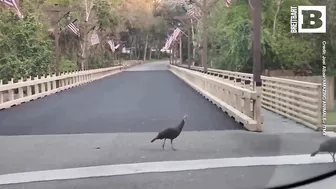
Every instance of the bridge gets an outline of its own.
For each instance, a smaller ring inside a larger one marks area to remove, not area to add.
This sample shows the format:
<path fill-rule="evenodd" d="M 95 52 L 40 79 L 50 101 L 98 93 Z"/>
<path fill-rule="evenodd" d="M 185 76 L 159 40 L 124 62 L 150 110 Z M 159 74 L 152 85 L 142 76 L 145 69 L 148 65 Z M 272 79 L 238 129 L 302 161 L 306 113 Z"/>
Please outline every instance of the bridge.
<path fill-rule="evenodd" d="M 82 188 L 202 188 L 213 186 L 212 188 L 230 188 L 263 188 L 298 181 L 336 169 L 329 155 L 308 156 L 326 139 L 321 134 L 320 114 L 316 113 L 320 110 L 320 85 L 303 82 L 262 77 L 263 87 L 255 91 L 251 85 L 251 75 L 242 73 L 211 69 L 206 74 L 198 66 L 172 65 L 167 60 L 148 63 L 131 62 L 123 66 L 83 71 L 23 79 L 0 85 L 0 160 L 1 164 L 0 175 L 1 188 L 71 188 L 75 187 Z M 171 151 L 168 144 L 164 151 L 159 143 L 149 143 L 161 129 L 177 124 L 185 114 L 189 116 L 181 136 L 173 142 L 177 151 Z M 297 102 L 301 105 L 293 105 Z"/>

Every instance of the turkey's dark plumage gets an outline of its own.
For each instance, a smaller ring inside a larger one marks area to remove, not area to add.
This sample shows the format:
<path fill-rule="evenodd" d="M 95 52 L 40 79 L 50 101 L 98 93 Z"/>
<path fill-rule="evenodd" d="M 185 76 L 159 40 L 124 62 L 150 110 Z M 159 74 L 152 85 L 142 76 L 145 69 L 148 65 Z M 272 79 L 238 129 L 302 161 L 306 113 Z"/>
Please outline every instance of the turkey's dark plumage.
<path fill-rule="evenodd" d="M 173 140 L 179 136 L 183 129 L 187 116 L 186 114 L 183 119 L 177 127 L 168 128 L 158 133 L 158 134 L 155 138 L 150 141 L 153 142 L 156 140 L 160 140 L 164 139 L 164 144 L 163 142 L 162 148 L 164 148 L 166 138 L 171 140 L 172 149 L 175 150 L 173 146 Z"/>
<path fill-rule="evenodd" d="M 332 156 L 333 160 L 334 163 L 335 161 L 336 145 L 336 138 L 331 138 L 325 141 L 326 142 L 321 143 L 319 149 L 312 153 L 311 156 L 315 156 L 317 154 L 321 152 L 327 152 Z"/>

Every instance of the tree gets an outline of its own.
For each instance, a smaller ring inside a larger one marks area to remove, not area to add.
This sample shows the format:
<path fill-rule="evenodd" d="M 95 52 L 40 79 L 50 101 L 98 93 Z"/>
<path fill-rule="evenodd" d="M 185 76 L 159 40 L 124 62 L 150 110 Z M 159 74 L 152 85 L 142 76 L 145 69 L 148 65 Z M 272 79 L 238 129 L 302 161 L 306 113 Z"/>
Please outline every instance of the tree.
<path fill-rule="evenodd" d="M 3 10 L 0 15 L 0 79 L 7 81 L 12 78 L 17 79 L 22 77 L 26 78 L 30 76 L 42 75 L 51 71 L 54 65 L 51 64 L 52 58 L 51 40 L 47 36 L 48 34 L 46 29 L 43 25 L 39 23 L 36 17 L 27 14 L 24 19 L 18 19 L 14 11 L 12 10 Z"/>
<path fill-rule="evenodd" d="M 311 61 L 317 59 L 319 50 L 314 44 L 312 40 L 307 39 L 300 35 L 290 34 L 289 16 L 288 11 L 291 5 L 307 5 L 312 4 L 307 0 L 290 0 L 286 1 L 279 0 L 275 1 L 262 1 L 262 28 L 261 33 L 262 55 L 263 69 L 293 69 L 309 65 Z M 245 1 L 237 1 L 228 8 L 220 1 L 217 8 L 211 12 L 210 34 L 211 44 L 216 47 L 211 50 L 212 56 L 216 66 L 220 68 L 238 71 L 252 71 L 252 64 L 251 49 L 252 45 L 251 38 L 251 22 L 248 5 Z"/>
<path fill-rule="evenodd" d="M 1 6 L 0 8 L 7 11 L 0 11 L 0 22 L 5 24 L 0 25 L 0 36 L 2 48 L 0 50 L 1 59 L 0 70 L 0 79 L 9 79 L 12 75 L 16 78 L 45 74 L 52 72 L 54 67 L 54 59 L 53 54 L 54 48 L 54 31 L 50 22 L 51 15 L 47 12 L 42 11 L 44 7 L 52 6 L 56 4 L 60 7 L 71 8 L 70 14 L 63 17 L 57 25 L 61 28 L 59 44 L 61 51 L 61 71 L 68 71 L 82 68 L 84 58 L 87 46 L 88 57 L 88 68 L 98 68 L 114 65 L 114 58 L 120 58 L 122 48 L 130 49 L 131 54 L 131 58 L 144 59 L 150 59 L 152 56 L 152 48 L 156 48 L 156 57 L 159 57 L 160 53 L 159 49 L 164 42 L 165 38 L 164 30 L 166 26 L 163 22 L 161 17 L 154 17 L 153 12 L 154 6 L 154 2 L 150 0 L 77 0 L 36 0 L 24 1 L 20 0 L 20 9 L 27 18 L 19 21 L 12 10 L 5 6 Z M 89 32 L 95 31 L 99 35 L 100 41 L 99 45 L 90 46 L 84 42 L 84 26 L 86 19 L 89 27 L 87 28 Z M 81 34 L 81 38 L 75 35 L 65 27 L 76 18 L 78 20 L 75 24 L 79 27 Z M 112 52 L 107 42 L 107 39 L 113 39 L 117 43 L 121 43 L 118 52 Z M 25 40 L 19 43 L 19 39 Z"/>

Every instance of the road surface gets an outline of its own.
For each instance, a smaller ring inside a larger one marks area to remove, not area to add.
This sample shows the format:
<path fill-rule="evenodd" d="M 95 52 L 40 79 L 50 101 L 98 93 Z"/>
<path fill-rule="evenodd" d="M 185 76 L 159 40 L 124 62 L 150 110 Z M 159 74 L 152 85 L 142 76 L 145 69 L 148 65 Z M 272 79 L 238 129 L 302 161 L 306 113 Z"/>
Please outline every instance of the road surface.
<path fill-rule="evenodd" d="M 221 111 L 172 74 L 167 71 L 167 63 L 157 62 L 134 67 L 125 72 L 76 88 L 6 110 L 0 112 L 0 160 L 1 164 L 0 175 L 0 189 L 65 189 L 118 188 L 129 189 L 139 188 L 157 189 L 180 188 L 187 189 L 222 188 L 233 189 L 262 188 L 309 178 L 336 168 L 329 155 L 323 154 L 312 158 L 308 155 L 316 149 L 325 138 L 319 133 L 311 131 L 290 121 L 265 111 L 267 116 L 265 122 L 266 131 L 262 133 L 249 133 L 229 118 L 225 117 Z M 161 141 L 149 142 L 160 130 L 170 125 L 178 123 L 184 114 L 190 115 L 184 131 L 174 144 L 178 151 L 172 151 L 168 141 L 165 150 L 161 150 Z M 39 182 L 24 183 L 30 180 Z"/>
<path fill-rule="evenodd" d="M 177 125 L 186 113 L 189 117 L 188 126 L 184 128 L 186 131 L 203 130 L 244 130 L 244 128 L 229 117 L 225 115 L 222 111 L 199 94 L 172 73 L 168 71 L 166 64 L 151 64 L 152 66 L 146 66 L 150 71 L 141 71 L 142 67 L 130 69 L 129 71 L 120 73 L 97 81 L 34 101 L 23 104 L 6 110 L 0 111 L 0 135 L 30 135 L 63 134 L 98 133 L 132 132 L 155 132 L 172 125 Z"/>

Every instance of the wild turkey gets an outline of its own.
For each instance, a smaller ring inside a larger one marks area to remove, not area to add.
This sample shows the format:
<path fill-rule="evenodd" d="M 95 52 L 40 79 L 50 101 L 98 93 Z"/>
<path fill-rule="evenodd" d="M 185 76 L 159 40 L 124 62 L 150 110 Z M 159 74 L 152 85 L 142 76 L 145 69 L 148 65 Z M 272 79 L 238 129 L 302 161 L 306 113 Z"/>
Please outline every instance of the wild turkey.
<path fill-rule="evenodd" d="M 321 143 L 319 149 L 312 153 L 311 156 L 315 156 L 317 154 L 321 152 L 327 152 L 332 156 L 333 160 L 334 163 L 335 161 L 336 145 L 336 138 L 329 138 L 331 139 L 327 139 L 325 142 Z"/>
<path fill-rule="evenodd" d="M 162 147 L 164 149 L 166 139 L 170 139 L 171 141 L 171 146 L 173 150 L 177 150 L 173 147 L 173 140 L 179 136 L 182 131 L 183 128 L 185 124 L 186 118 L 189 116 L 185 115 L 183 118 L 183 119 L 177 127 L 169 128 L 166 129 L 158 133 L 158 135 L 150 142 L 152 143 L 156 140 L 160 140 L 164 139 L 164 141 Z"/>

